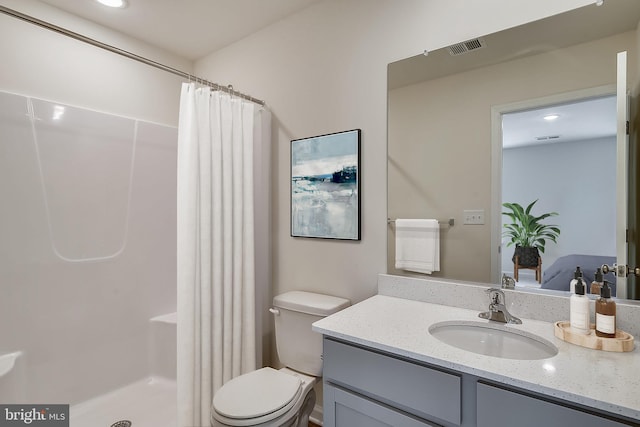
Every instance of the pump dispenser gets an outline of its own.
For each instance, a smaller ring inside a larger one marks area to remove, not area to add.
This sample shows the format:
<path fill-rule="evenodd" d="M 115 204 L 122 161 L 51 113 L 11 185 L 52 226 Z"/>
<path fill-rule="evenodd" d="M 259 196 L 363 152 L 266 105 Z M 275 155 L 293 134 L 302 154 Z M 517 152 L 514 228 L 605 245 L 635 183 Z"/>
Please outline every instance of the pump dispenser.
<path fill-rule="evenodd" d="M 570 322 L 571 328 L 576 332 L 584 334 L 590 334 L 590 311 L 589 300 L 585 295 L 585 288 L 583 280 L 577 280 L 575 287 L 575 293 L 570 296 Z"/>
<path fill-rule="evenodd" d="M 596 335 L 600 337 L 614 338 L 616 334 L 616 303 L 611 298 L 611 290 L 607 281 L 605 280 L 601 289 L 601 297 L 595 302 L 596 318 Z"/>
<path fill-rule="evenodd" d="M 575 271 L 574 274 L 574 279 L 571 280 L 570 285 L 570 291 L 572 294 L 575 293 L 575 288 L 576 284 L 578 281 L 582 281 L 584 285 L 584 283 L 583 274 L 581 270 L 580 266 L 577 266 Z"/>
<path fill-rule="evenodd" d="M 603 285 L 603 274 L 600 267 L 598 267 L 595 272 L 595 276 L 594 280 L 591 284 L 590 289 L 590 293 L 593 294 L 600 295 L 600 292 Z"/>

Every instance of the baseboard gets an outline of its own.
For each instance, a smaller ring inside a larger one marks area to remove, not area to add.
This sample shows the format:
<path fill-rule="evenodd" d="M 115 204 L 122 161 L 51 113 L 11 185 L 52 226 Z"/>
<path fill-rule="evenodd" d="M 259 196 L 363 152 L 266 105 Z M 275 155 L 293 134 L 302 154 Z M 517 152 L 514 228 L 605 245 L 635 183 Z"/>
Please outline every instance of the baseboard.
<path fill-rule="evenodd" d="M 316 404 L 309 418 L 310 421 L 314 424 L 318 426 L 323 426 L 323 407 Z"/>

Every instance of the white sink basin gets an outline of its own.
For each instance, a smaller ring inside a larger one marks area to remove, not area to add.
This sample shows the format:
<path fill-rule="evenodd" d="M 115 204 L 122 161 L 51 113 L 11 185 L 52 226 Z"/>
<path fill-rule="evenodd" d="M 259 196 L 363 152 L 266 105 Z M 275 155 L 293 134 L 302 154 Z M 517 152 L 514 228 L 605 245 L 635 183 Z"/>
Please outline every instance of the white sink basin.
<path fill-rule="evenodd" d="M 554 356 L 558 353 L 558 349 L 553 343 L 538 336 L 518 329 L 513 329 L 503 324 L 468 321 L 448 321 L 434 324 L 428 329 L 431 335 L 445 343 L 458 348 L 479 354 L 502 358 L 525 360 L 532 360 L 549 358 Z"/>

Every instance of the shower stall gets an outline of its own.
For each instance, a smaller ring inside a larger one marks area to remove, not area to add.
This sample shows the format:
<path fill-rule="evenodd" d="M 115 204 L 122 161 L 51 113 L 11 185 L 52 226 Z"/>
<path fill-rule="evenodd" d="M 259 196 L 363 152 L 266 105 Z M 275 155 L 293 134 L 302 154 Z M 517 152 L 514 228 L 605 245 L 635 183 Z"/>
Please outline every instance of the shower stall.
<path fill-rule="evenodd" d="M 0 404 L 69 404 L 71 426 L 108 426 L 128 419 L 133 427 L 176 425 L 176 396 L 175 373 L 177 123 L 181 78 L 30 23 L 0 13 L 0 39 L 12 42 L 0 43 L 1 70 L 0 75 Z M 60 11 L 39 2 L 27 0 L 10 3 L 45 20 L 61 19 Z M 138 46 L 103 31 L 100 38 L 130 49 Z M 66 15 L 60 22 L 91 33 L 91 26 Z M 191 66 L 175 58 L 159 56 L 177 67 Z"/>
<path fill-rule="evenodd" d="M 175 404 L 175 316 L 157 314 L 175 310 L 176 144 L 177 128 L 0 91 L 0 281 L 2 288 L 0 319 L 0 403 L 29 403 L 38 402 L 72 404 L 71 419 L 89 411 L 94 422 L 97 415 L 94 397 L 128 386 L 135 387 L 136 393 L 172 394 L 167 404 Z M 113 404 L 103 422 L 108 425 L 129 414 L 119 416 Z"/>

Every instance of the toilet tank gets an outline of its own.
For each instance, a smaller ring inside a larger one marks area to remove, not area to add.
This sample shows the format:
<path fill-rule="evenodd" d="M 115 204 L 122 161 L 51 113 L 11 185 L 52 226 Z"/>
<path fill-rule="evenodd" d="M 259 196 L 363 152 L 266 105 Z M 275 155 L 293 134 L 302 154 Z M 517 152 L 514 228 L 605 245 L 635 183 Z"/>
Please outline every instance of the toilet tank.
<path fill-rule="evenodd" d="M 312 325 L 315 321 L 334 313 L 350 305 L 350 300 L 333 296 L 302 291 L 292 291 L 275 296 L 273 300 L 274 309 L 276 345 L 279 359 L 281 363 L 290 368 L 299 372 L 314 376 L 322 376 L 322 335 L 312 330 Z"/>

